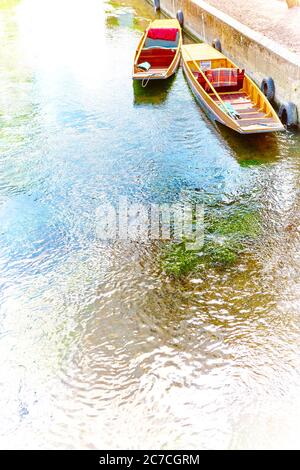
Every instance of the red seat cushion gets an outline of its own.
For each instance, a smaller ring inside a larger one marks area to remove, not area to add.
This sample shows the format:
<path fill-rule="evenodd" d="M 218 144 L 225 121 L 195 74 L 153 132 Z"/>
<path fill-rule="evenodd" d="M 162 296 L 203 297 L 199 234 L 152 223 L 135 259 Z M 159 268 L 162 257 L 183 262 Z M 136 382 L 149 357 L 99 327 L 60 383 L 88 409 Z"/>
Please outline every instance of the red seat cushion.
<path fill-rule="evenodd" d="M 175 41 L 176 39 L 178 29 L 174 28 L 150 28 L 148 32 L 147 37 L 153 39 L 163 40 L 168 41 Z"/>
<path fill-rule="evenodd" d="M 237 81 L 237 85 L 230 86 L 216 87 L 215 88 L 218 92 L 229 91 L 236 91 L 240 90 L 243 86 L 243 82 L 245 73 L 244 69 L 240 71 L 238 68 Z M 210 87 L 209 86 L 202 75 L 198 72 L 194 72 L 194 76 L 196 77 L 199 84 L 207 91 L 209 91 Z"/>
<path fill-rule="evenodd" d="M 206 76 L 215 88 L 233 86 L 237 86 L 238 72 L 239 71 L 235 68 L 212 68 L 214 69 L 210 69 L 205 72 Z"/>

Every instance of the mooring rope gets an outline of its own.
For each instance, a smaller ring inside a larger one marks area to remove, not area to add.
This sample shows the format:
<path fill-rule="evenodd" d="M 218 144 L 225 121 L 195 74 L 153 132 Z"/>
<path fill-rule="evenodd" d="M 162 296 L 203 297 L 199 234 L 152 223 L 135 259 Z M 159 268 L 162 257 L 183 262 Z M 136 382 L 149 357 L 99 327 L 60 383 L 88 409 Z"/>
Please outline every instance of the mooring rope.
<path fill-rule="evenodd" d="M 164 74 L 152 73 L 154 74 L 150 74 L 149 76 L 142 79 L 142 87 L 145 88 L 148 84 L 151 78 L 154 77 L 164 77 Z"/>

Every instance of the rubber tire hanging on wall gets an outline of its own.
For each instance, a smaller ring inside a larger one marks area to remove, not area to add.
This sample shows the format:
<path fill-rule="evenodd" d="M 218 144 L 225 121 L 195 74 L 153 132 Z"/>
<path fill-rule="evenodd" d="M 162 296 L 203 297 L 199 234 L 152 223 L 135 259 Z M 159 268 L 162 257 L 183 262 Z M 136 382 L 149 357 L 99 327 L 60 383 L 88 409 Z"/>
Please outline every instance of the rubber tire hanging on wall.
<path fill-rule="evenodd" d="M 295 104 L 291 102 L 285 102 L 281 104 L 281 105 L 278 112 L 278 115 L 283 124 L 286 125 L 287 128 L 296 127 L 298 123 L 298 115 L 297 108 Z"/>
<path fill-rule="evenodd" d="M 212 47 L 219 51 L 220 52 L 222 52 L 222 48 L 220 39 L 216 38 L 212 41 Z"/>
<path fill-rule="evenodd" d="M 154 0 L 154 8 L 155 12 L 161 11 L 160 10 L 160 0 Z"/>
<path fill-rule="evenodd" d="M 262 80 L 260 88 L 269 101 L 273 101 L 275 96 L 275 86 L 274 81 L 271 77 L 267 77 Z"/>
<path fill-rule="evenodd" d="M 184 23 L 184 15 L 182 10 L 178 10 L 176 14 L 176 17 L 181 27 L 183 27 Z"/>

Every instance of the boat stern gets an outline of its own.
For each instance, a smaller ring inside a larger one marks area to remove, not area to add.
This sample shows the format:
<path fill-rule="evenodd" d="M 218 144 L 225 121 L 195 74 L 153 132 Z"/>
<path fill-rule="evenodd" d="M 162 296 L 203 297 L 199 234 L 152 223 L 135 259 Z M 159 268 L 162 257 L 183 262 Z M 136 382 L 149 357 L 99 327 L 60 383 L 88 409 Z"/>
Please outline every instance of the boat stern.
<path fill-rule="evenodd" d="M 240 126 L 237 130 L 239 133 L 244 134 L 268 133 L 273 132 L 280 132 L 285 131 L 285 128 L 281 122 L 275 122 L 277 123 L 272 122 L 274 123 L 259 123 L 252 125 L 244 126 Z"/>

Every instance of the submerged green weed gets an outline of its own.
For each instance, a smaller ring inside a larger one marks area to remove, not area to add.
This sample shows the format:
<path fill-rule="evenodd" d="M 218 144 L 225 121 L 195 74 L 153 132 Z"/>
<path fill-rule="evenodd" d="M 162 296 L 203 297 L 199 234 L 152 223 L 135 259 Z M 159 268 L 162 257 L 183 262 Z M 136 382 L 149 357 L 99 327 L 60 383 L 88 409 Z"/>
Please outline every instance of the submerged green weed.
<path fill-rule="evenodd" d="M 248 212 L 244 213 L 235 213 L 231 214 L 227 217 L 216 219 L 212 222 L 209 228 L 209 232 L 214 232 L 219 234 L 227 236 L 232 235 L 239 238 L 256 238 L 260 233 L 260 222 L 258 216 L 256 212 Z"/>
<path fill-rule="evenodd" d="M 167 247 L 163 253 L 161 260 L 162 269 L 164 270 L 166 274 L 171 276 L 178 277 L 185 275 L 191 272 L 198 266 L 200 258 L 196 253 L 192 251 L 186 250 L 186 245 L 184 241 L 180 243 L 173 243 L 167 246 Z"/>
<path fill-rule="evenodd" d="M 245 212 L 237 211 L 228 215 L 217 218 L 217 216 L 211 214 L 206 217 L 205 226 L 206 237 L 201 251 L 197 252 L 191 251 L 186 249 L 185 241 L 178 243 L 174 242 L 169 244 L 164 250 L 161 256 L 161 269 L 168 275 L 178 278 L 200 269 L 206 266 L 218 266 L 222 268 L 226 268 L 236 263 L 240 255 L 244 251 L 247 242 L 256 239 L 261 233 L 260 219 L 257 212 Z"/>
<path fill-rule="evenodd" d="M 204 255 L 208 264 L 213 265 L 217 265 L 227 267 L 233 264 L 237 261 L 238 257 L 242 250 L 242 248 L 240 245 L 232 243 L 224 243 L 222 244 L 214 242 L 209 242 L 204 245 Z"/>

